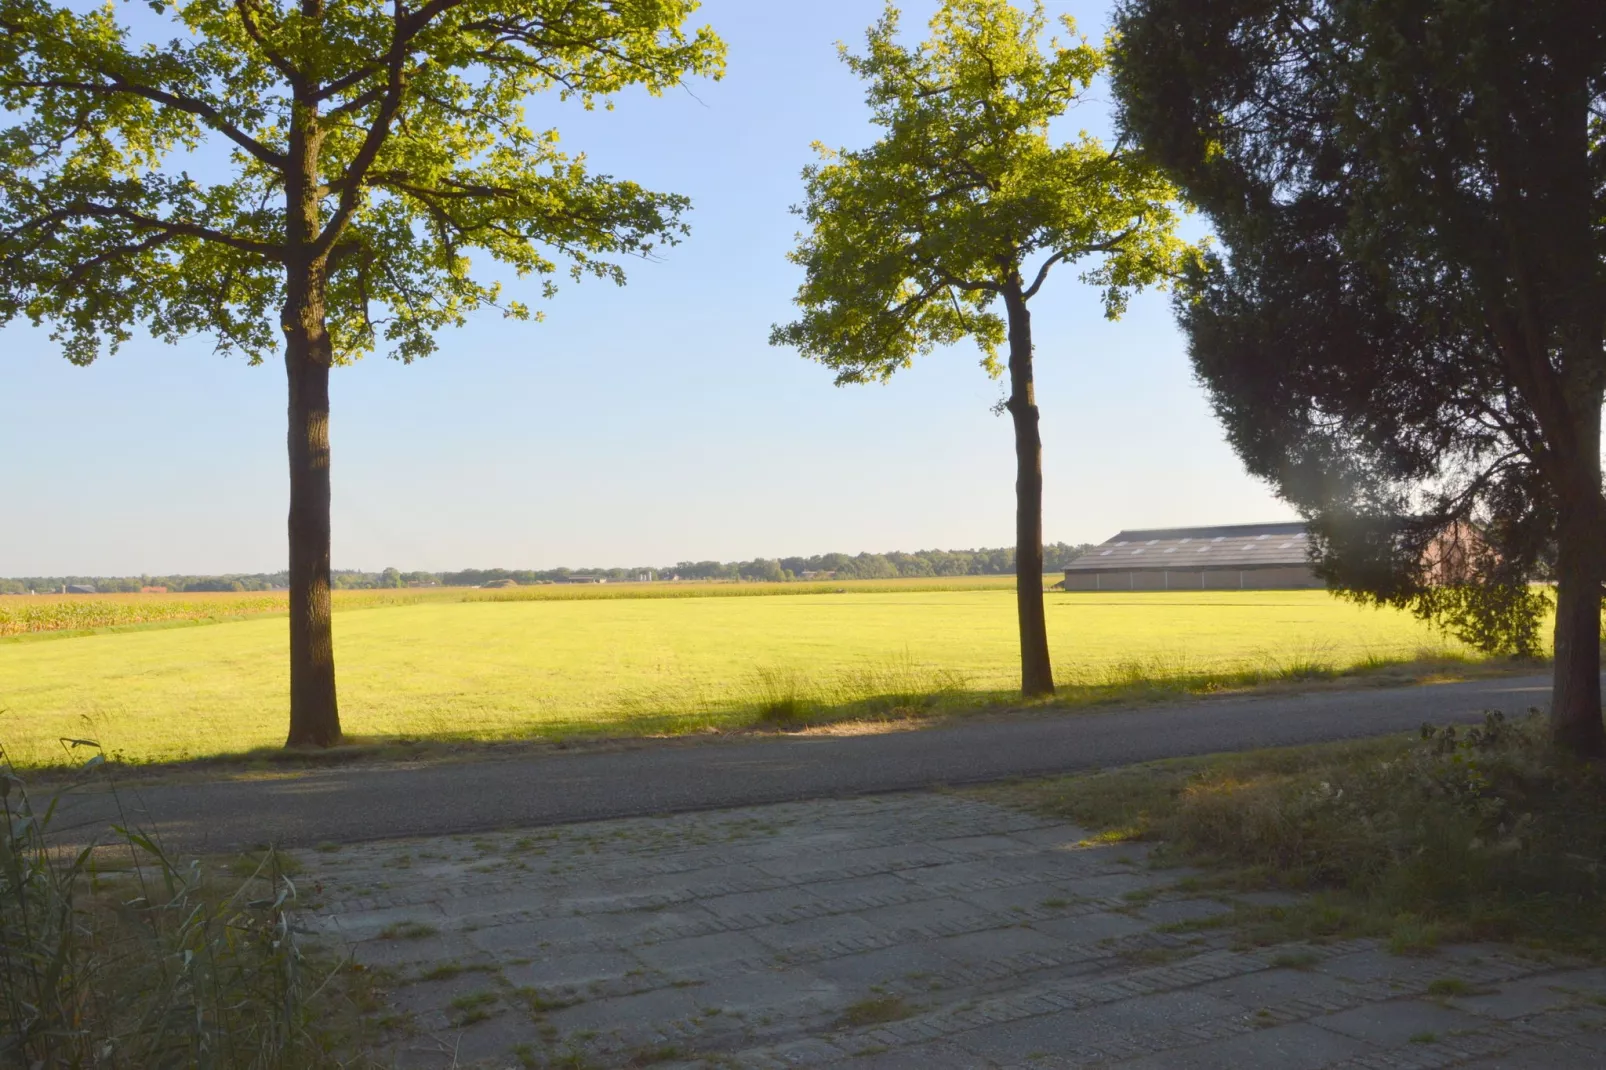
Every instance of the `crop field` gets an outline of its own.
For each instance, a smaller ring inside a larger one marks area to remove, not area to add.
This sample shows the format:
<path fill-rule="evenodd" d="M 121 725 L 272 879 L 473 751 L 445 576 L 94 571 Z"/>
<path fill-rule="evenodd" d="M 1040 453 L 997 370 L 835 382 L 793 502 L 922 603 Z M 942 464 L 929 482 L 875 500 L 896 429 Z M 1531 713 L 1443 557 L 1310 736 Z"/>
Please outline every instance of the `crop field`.
<path fill-rule="evenodd" d="M 1013 589 L 1013 576 L 979 575 L 956 577 L 775 583 L 698 582 L 645 584 L 547 585 L 493 589 L 463 588 L 357 589 L 333 591 L 336 611 L 442 602 L 740 597 L 834 593 L 838 591 L 883 592 L 934 590 Z M 135 593 L 94 595 L 58 594 L 0 596 L 0 638 L 93 631 L 159 624 L 211 623 L 287 612 L 288 593 L 278 592 Z M 1046 582 L 1056 582 L 1059 576 L 1046 576 Z"/>
<path fill-rule="evenodd" d="M 940 590 L 867 585 L 769 597 L 507 597 L 528 592 L 432 592 L 410 603 L 379 605 L 356 596 L 339 601 L 334 626 L 344 727 L 350 736 L 373 740 L 481 740 L 691 732 L 860 711 L 874 713 L 1002 701 L 1016 684 L 1017 654 L 1013 592 L 971 584 Z M 276 615 L 196 626 L 135 628 L 98 634 L 0 639 L 0 742 L 21 767 L 64 761 L 61 737 L 94 738 L 113 756 L 138 763 L 232 753 L 281 743 L 287 719 L 286 619 Z M 1356 607 L 1319 592 L 1049 593 L 1048 618 L 1058 680 L 1072 688 L 1114 687 L 1142 679 L 1300 676 L 1371 662 L 1459 652 L 1407 614 Z"/>

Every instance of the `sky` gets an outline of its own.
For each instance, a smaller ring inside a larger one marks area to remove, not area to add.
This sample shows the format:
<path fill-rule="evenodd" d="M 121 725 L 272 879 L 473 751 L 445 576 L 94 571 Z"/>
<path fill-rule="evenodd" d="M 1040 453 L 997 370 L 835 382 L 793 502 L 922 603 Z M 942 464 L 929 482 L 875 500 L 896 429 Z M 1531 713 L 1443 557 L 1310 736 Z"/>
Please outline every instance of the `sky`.
<path fill-rule="evenodd" d="M 885 385 L 835 387 L 828 369 L 767 343 L 771 325 L 789 320 L 801 272 L 785 260 L 801 221 L 792 215 L 813 141 L 858 148 L 872 141 L 860 84 L 835 57 L 836 41 L 857 45 L 882 8 L 878 0 L 810 0 L 809 4 L 706 0 L 696 20 L 711 24 L 730 46 L 728 76 L 657 99 L 627 95 L 614 111 L 587 113 L 553 98 L 531 101 L 531 124 L 557 126 L 569 152 L 585 152 L 592 169 L 692 197 L 691 237 L 656 261 L 629 264 L 629 285 L 565 280 L 541 324 L 510 323 L 491 311 L 442 336 L 437 354 L 408 366 L 376 355 L 332 373 L 333 561 L 339 569 L 668 565 L 675 561 L 1008 545 L 1013 542 L 1013 438 L 1009 420 L 990 411 L 1002 392 L 969 344 L 932 354 Z M 286 494 L 284 365 L 220 357 L 203 336 L 172 346 L 141 338 L 85 369 L 68 365 L 43 331 L 21 323 L 0 330 L 0 576 L 256 572 L 284 567 Z M 1165 294 L 1140 295 L 1120 322 L 1105 321 L 1095 292 L 1062 269 L 1032 304 L 1045 465 L 1045 539 L 1100 542 L 1124 528 L 1278 520 L 1294 516 L 1232 454 L 1192 373 Z M 1049 3 L 1095 38 L 1105 31 L 1106 3 Z M 1094 133 L 1108 132 L 1107 92 L 1097 92 L 1071 119 Z M 906 29 L 923 32 L 931 2 L 906 4 Z"/>

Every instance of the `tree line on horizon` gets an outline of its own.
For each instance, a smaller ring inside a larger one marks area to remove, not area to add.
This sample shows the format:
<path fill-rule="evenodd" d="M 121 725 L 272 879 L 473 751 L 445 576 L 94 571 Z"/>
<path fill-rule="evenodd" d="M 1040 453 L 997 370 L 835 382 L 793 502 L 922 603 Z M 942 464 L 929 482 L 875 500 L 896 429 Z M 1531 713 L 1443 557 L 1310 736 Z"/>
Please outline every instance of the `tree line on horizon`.
<path fill-rule="evenodd" d="M 748 561 L 683 561 L 671 566 L 644 566 L 629 568 L 560 568 L 544 570 L 468 569 L 453 571 L 333 570 L 331 580 L 334 589 L 379 589 L 430 586 L 474 587 L 505 580 L 524 585 L 563 583 L 577 576 L 605 578 L 611 582 L 633 581 L 646 572 L 658 580 L 716 580 L 742 582 L 783 582 L 812 578 L 811 574 L 827 575 L 831 578 L 868 580 L 979 575 L 1006 575 L 1015 573 L 1014 547 L 856 554 L 830 553 L 806 557 L 758 558 Z M 129 593 L 160 586 L 172 593 L 270 591 L 289 587 L 288 571 L 274 573 L 103 577 L 99 576 L 53 576 L 0 578 L 0 594 L 58 591 L 69 585 L 93 586 L 101 593 Z M 1044 546 L 1044 571 L 1056 573 L 1094 545 L 1056 543 Z"/>

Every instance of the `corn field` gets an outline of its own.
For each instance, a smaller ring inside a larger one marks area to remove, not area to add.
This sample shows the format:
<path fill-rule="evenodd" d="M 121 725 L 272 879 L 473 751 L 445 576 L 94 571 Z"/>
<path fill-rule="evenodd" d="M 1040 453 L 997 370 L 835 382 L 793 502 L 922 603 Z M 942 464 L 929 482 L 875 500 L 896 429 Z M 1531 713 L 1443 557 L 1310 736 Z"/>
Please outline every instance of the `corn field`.
<path fill-rule="evenodd" d="M 0 637 L 49 632 L 72 631 L 168 622 L 204 621 L 227 617 L 247 616 L 287 611 L 287 596 L 282 592 L 243 595 L 231 594 L 216 598 L 189 597 L 176 599 L 152 598 L 148 596 L 16 596 L 0 599 Z"/>

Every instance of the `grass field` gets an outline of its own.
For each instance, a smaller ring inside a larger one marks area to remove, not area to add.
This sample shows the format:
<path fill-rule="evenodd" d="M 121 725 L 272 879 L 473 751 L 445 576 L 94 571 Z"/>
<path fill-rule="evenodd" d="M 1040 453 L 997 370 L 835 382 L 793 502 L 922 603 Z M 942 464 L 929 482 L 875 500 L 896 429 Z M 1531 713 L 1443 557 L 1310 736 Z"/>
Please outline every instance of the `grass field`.
<path fill-rule="evenodd" d="M 336 611 L 425 604 L 494 601 L 550 601 L 727 597 L 755 597 L 835 593 L 840 591 L 883 592 L 950 590 L 1013 589 L 1014 576 L 981 575 L 956 577 L 773 583 L 701 582 L 640 584 L 542 585 L 494 589 L 460 588 L 360 589 L 334 591 L 333 600 Z M 64 635 L 152 625 L 211 623 L 287 613 L 288 592 L 123 593 L 89 596 L 72 594 L 0 595 L 0 638 Z M 1045 583 L 1057 582 L 1058 575 L 1045 576 Z"/>
<path fill-rule="evenodd" d="M 1004 700 L 1018 678 L 1013 594 L 998 589 L 888 589 L 884 586 L 773 597 L 506 597 L 465 601 L 445 594 L 366 612 L 336 612 L 335 629 L 344 728 L 351 736 L 373 739 L 505 739 L 695 731 L 858 711 L 894 711 Z M 144 628 L 45 640 L 26 635 L 0 644 L 0 741 L 20 766 L 62 761 L 59 737 L 94 738 L 112 755 L 137 763 L 232 753 L 281 743 L 286 723 L 286 620 L 270 616 L 201 626 Z M 1161 678 L 1202 681 L 1314 675 L 1360 663 L 1458 651 L 1405 614 L 1359 608 L 1319 592 L 1227 592 L 1107 594 L 1050 592 L 1047 617 L 1059 681 L 1083 689 Z"/>

